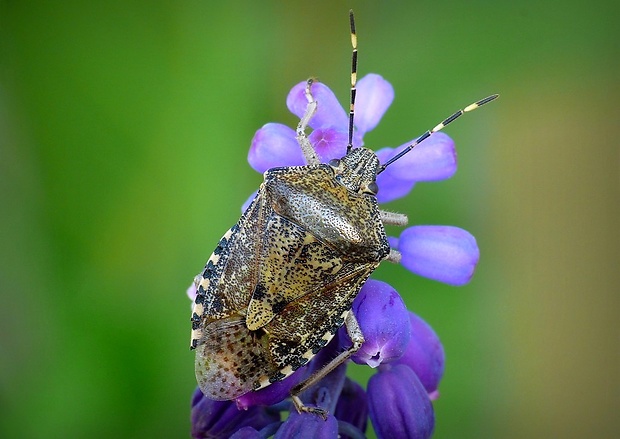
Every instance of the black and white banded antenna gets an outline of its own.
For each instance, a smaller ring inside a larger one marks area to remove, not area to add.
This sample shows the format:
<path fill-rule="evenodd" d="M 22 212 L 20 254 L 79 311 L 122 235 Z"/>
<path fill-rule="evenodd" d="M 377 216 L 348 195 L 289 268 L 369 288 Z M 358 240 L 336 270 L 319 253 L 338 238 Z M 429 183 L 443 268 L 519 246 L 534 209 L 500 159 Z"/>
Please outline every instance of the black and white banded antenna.
<path fill-rule="evenodd" d="M 444 120 L 432 129 L 427 131 L 416 139 L 416 140 L 381 166 L 377 172 L 378 175 L 385 170 L 388 166 L 396 161 L 412 150 L 420 143 L 428 138 L 433 134 L 441 130 L 465 113 L 470 112 L 494 100 L 500 96 L 498 94 L 494 94 L 485 98 L 475 102 L 456 112 Z"/>
<path fill-rule="evenodd" d="M 477 101 L 454 113 L 432 129 L 427 131 L 418 138 L 399 153 L 380 166 L 377 174 L 382 172 L 390 165 L 405 155 L 423 141 L 430 137 L 433 134 L 441 130 L 465 113 L 470 112 L 498 98 L 499 94 L 494 94 L 483 99 Z M 347 154 L 351 151 L 353 144 L 354 117 L 356 93 L 357 71 L 357 54 L 358 56 L 357 41 L 354 14 L 350 9 L 350 29 L 352 49 L 351 74 L 350 104 L 349 117 Z"/>
<path fill-rule="evenodd" d="M 356 96 L 357 68 L 357 40 L 353 10 L 349 10 L 350 20 L 350 30 L 352 49 L 351 76 L 350 101 L 349 118 L 348 135 L 347 154 L 350 152 L 353 146 L 354 113 L 354 109 Z"/>

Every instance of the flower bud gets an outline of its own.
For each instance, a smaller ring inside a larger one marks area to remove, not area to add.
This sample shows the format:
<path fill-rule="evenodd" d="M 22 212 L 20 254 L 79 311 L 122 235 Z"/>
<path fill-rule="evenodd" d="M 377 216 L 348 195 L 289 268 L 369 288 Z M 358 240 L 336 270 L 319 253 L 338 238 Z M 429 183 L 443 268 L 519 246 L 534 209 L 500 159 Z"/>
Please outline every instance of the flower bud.
<path fill-rule="evenodd" d="M 239 410 L 233 401 L 216 401 L 206 398 L 198 388 L 194 394 L 192 400 L 191 420 L 192 426 L 192 437 L 198 439 L 216 437 L 229 437 L 235 432 L 241 428 L 246 426 L 250 426 L 258 430 L 270 424 L 279 420 L 279 415 L 270 413 L 265 407 L 252 407 L 247 410 Z"/>
<path fill-rule="evenodd" d="M 306 439 L 333 439 L 337 437 L 338 433 L 338 423 L 335 417 L 330 414 L 326 420 L 314 413 L 298 413 L 294 410 L 278 430 L 273 439 L 287 439 L 291 438 Z"/>
<path fill-rule="evenodd" d="M 408 365 L 416 374 L 425 388 L 431 400 L 437 399 L 439 395 L 438 386 L 444 372 L 445 356 L 443 347 L 438 337 L 434 331 L 427 323 L 414 313 L 409 312 L 409 316 L 411 325 L 411 339 L 402 357 L 394 363 Z"/>
<path fill-rule="evenodd" d="M 434 411 L 426 390 L 416 375 L 407 365 L 386 366 L 381 366 L 378 372 L 370 378 L 368 385 L 368 391 L 370 414 L 371 421 L 379 439 L 425 439 L 431 437 L 434 429 Z"/>
<path fill-rule="evenodd" d="M 352 305 L 352 310 L 357 319 L 365 339 L 363 345 L 352 357 L 353 361 L 359 364 L 366 364 L 373 368 L 385 362 L 389 362 L 399 358 L 403 353 L 410 339 L 410 328 L 408 312 L 404 303 L 394 288 L 388 284 L 377 280 L 370 279 L 364 285 Z M 348 337 L 342 337 L 344 341 Z"/>
<path fill-rule="evenodd" d="M 479 250 L 475 238 L 465 230 L 450 226 L 412 226 L 401 233 L 398 243 L 398 249 L 402 255 L 401 264 L 406 268 L 419 275 L 455 286 L 460 286 L 469 283 L 479 259 Z"/>

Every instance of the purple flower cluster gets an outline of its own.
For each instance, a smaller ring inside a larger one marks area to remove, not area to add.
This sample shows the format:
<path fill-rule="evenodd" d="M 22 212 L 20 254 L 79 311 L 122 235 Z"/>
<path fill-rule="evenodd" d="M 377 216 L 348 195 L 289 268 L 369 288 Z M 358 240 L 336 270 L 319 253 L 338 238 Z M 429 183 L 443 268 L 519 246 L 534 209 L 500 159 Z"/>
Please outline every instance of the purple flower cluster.
<path fill-rule="evenodd" d="M 444 353 L 442 345 L 432 328 L 419 317 L 407 310 L 399 294 L 389 284 L 371 279 L 363 286 L 352 307 L 366 341 L 352 358 L 354 362 L 376 368 L 377 372 L 371 377 L 366 390 L 346 377 L 346 364 L 340 366 L 301 396 L 304 403 L 328 409 L 329 414 L 326 421 L 313 414 L 299 414 L 293 409 L 283 423 L 278 412 L 292 407 L 284 401 L 291 388 L 351 344 L 344 329 L 305 367 L 299 369 L 290 377 L 259 391 L 246 394 L 234 401 L 210 401 L 197 390 L 192 401 L 192 433 L 195 438 L 217 437 L 250 438 L 270 437 L 349 438 L 364 437 L 369 417 L 379 438 L 429 438 L 434 431 L 434 413 L 431 401 L 439 396 L 438 387 L 444 368 Z M 471 278 L 479 258 L 479 251 L 473 236 L 457 227 L 420 225 L 406 228 L 398 237 L 389 237 L 390 245 L 402 254 L 401 264 L 413 273 L 452 285 L 465 285 Z M 434 181 L 451 177 L 456 170 L 456 154 L 453 141 L 444 133 L 436 133 L 389 167 L 377 177 L 379 203 L 384 203 L 407 195 L 417 181 Z M 323 163 L 345 155 L 348 136 L 348 117 L 331 90 L 322 83 L 313 83 L 312 93 L 319 107 L 309 124 L 312 129 L 309 139 Z M 270 123 L 257 130 L 247 159 L 258 173 L 277 166 L 293 166 L 305 164 L 294 130 L 282 124 Z M 363 135 L 376 127 L 394 97 L 393 87 L 379 75 L 369 74 L 358 82 L 353 146 L 363 146 Z M 307 101 L 304 93 L 306 81 L 293 87 L 287 98 L 287 107 L 301 119 L 306 109 Z M 376 153 L 383 164 L 413 142 L 408 142 L 400 147 L 379 149 Z M 192 299 L 196 292 L 191 286 L 188 293 Z"/>

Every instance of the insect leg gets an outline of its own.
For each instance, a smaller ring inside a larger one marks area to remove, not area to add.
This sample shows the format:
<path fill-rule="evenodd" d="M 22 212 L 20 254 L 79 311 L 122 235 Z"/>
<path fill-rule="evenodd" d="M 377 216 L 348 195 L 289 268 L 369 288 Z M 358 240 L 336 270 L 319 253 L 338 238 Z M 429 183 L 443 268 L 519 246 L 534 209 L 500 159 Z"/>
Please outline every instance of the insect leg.
<path fill-rule="evenodd" d="M 384 211 L 380 210 L 380 217 L 383 224 L 387 225 L 406 226 L 408 222 L 408 218 L 407 215 L 398 213 Z M 391 248 L 390 252 L 386 258 L 389 262 L 396 263 L 400 263 L 401 259 L 401 253 L 396 250 Z"/>
<path fill-rule="evenodd" d="M 306 390 L 318 382 L 352 356 L 355 352 L 359 350 L 365 340 L 358 323 L 352 311 L 348 313 L 345 322 L 345 326 L 348 334 L 353 343 L 353 345 L 337 356 L 311 376 L 291 389 L 291 396 L 294 404 L 298 412 L 309 412 L 314 413 L 326 420 L 327 413 L 324 409 L 312 407 L 307 407 L 301 400 L 298 395 Z"/>
<path fill-rule="evenodd" d="M 300 146 L 307 163 L 310 165 L 319 164 L 320 160 L 305 133 L 305 131 L 311 119 L 317 111 L 317 102 L 312 95 L 311 91 L 311 87 L 314 81 L 312 78 L 308 79 L 305 91 L 305 95 L 308 101 L 305 112 L 297 127 L 296 134 L 296 139 Z"/>
<path fill-rule="evenodd" d="M 401 261 L 402 257 L 401 253 L 397 250 L 390 248 L 390 252 L 387 257 L 386 259 L 390 262 L 398 264 Z"/>
<path fill-rule="evenodd" d="M 398 213 L 384 211 L 380 210 L 380 217 L 383 224 L 386 225 L 406 226 L 408 222 L 408 219 L 407 215 Z"/>

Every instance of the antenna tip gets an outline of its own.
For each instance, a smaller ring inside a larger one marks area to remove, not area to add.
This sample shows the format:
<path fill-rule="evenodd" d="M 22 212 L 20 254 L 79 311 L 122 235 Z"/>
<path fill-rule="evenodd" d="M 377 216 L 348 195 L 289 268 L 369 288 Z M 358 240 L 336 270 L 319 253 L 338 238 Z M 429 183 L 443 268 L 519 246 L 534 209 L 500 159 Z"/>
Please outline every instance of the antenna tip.
<path fill-rule="evenodd" d="M 494 100 L 499 97 L 499 94 L 494 94 L 485 98 L 475 102 L 466 107 L 465 107 L 463 111 L 466 112 L 472 111 Z"/>
<path fill-rule="evenodd" d="M 499 94 L 494 94 L 492 95 L 487 97 L 475 103 L 479 106 L 483 105 L 492 101 L 499 97 Z"/>

